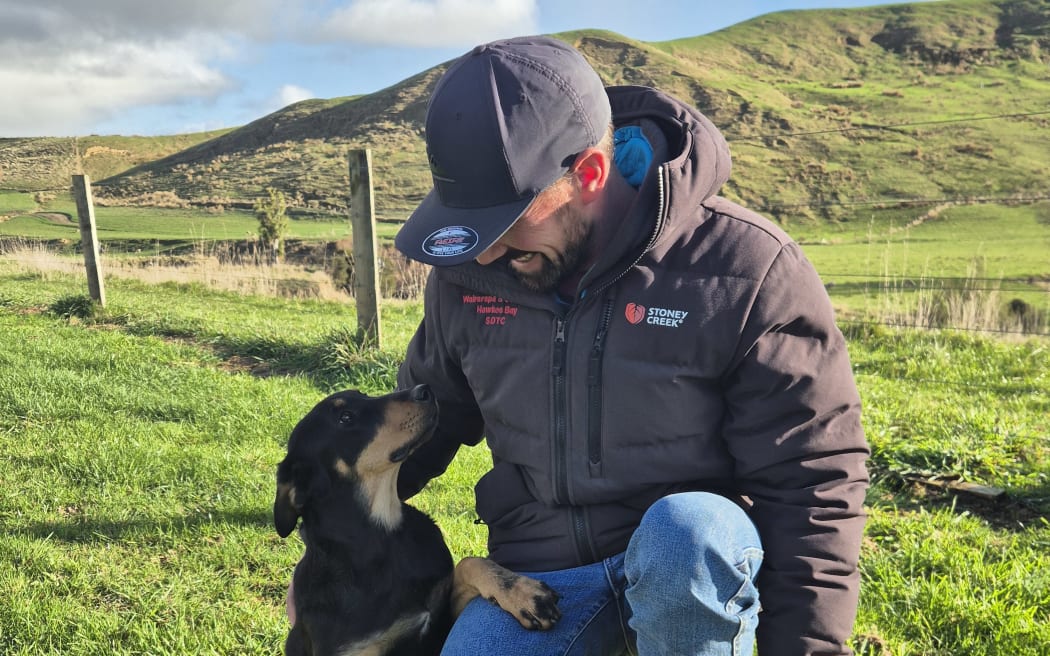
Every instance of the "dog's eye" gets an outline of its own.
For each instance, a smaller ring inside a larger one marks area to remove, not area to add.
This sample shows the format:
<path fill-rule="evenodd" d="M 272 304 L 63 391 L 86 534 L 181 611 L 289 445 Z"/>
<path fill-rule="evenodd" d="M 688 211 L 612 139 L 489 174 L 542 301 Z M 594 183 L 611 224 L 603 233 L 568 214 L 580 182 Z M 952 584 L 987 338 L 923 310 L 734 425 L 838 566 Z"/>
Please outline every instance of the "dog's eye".
<path fill-rule="evenodd" d="M 349 411 L 343 411 L 339 417 L 339 422 L 342 424 L 352 425 L 356 422 L 357 416 L 353 413 Z"/>

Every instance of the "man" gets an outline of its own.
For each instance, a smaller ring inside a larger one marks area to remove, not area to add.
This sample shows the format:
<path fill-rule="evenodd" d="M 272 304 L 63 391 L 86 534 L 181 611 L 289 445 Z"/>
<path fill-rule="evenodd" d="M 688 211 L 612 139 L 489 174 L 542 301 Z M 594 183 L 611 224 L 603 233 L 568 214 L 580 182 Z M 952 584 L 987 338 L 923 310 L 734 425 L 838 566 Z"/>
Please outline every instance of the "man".
<path fill-rule="evenodd" d="M 526 37 L 479 46 L 452 64 L 433 91 L 426 118 L 426 140 L 434 187 L 396 237 L 400 251 L 434 266 L 425 291 L 425 315 L 399 373 L 399 386 L 428 383 L 439 398 L 442 418 L 436 436 L 403 466 L 399 486 L 407 498 L 445 470 L 459 446 L 487 439 L 494 466 L 476 485 L 476 512 L 488 527 L 490 556 L 499 563 L 546 581 L 561 594 L 562 621 L 549 632 L 529 632 L 479 598 L 459 617 L 444 654 L 748 654 L 756 640 L 761 655 L 845 654 L 856 610 L 868 448 L 860 424 L 860 405 L 843 341 L 821 282 L 797 245 L 771 222 L 716 195 L 731 171 L 728 147 L 713 124 L 693 108 L 652 88 L 605 86 L 578 52 L 554 38 Z"/>

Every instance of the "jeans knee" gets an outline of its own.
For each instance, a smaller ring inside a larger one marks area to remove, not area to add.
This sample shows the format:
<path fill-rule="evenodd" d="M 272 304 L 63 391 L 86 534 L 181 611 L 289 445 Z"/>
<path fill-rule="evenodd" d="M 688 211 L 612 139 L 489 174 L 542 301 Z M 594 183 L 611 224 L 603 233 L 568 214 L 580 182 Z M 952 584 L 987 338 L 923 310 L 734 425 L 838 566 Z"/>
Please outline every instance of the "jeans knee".
<path fill-rule="evenodd" d="M 627 552 L 627 560 L 635 562 L 627 568 L 637 570 L 639 562 L 661 563 L 660 569 L 669 570 L 688 571 L 714 559 L 739 563 L 748 555 L 762 550 L 757 531 L 744 511 L 736 504 L 722 496 L 703 492 L 690 492 L 671 495 L 661 498 L 648 509 L 630 542 Z"/>
<path fill-rule="evenodd" d="M 696 645 L 720 645 L 724 648 L 709 653 L 750 654 L 760 606 L 755 581 L 763 557 L 757 531 L 747 515 L 739 506 L 721 496 L 698 492 L 671 495 L 655 502 L 645 514 L 629 543 L 624 562 L 627 581 L 625 596 L 630 613 L 629 625 L 635 633 L 639 654 L 673 654 L 696 653 Z"/>

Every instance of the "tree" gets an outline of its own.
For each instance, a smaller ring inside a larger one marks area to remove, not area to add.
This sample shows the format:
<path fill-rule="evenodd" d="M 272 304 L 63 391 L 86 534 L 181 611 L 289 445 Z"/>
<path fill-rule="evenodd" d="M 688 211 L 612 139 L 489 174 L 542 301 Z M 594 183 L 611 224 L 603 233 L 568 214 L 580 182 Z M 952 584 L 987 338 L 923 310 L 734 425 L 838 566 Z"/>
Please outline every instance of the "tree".
<path fill-rule="evenodd" d="M 288 230 L 288 218 L 286 212 L 286 200 L 283 192 L 272 187 L 266 189 L 268 196 L 256 201 L 254 209 L 256 217 L 259 222 L 259 236 L 264 248 L 268 250 L 273 261 L 278 261 L 284 254 L 284 243 L 286 234 Z"/>

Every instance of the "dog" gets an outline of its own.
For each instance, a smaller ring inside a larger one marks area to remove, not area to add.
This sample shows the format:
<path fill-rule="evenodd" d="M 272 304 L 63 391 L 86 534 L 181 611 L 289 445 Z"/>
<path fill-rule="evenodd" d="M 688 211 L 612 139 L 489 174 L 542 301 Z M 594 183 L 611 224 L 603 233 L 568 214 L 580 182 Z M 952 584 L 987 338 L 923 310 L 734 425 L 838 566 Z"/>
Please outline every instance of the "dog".
<path fill-rule="evenodd" d="M 286 456 L 277 468 L 277 490 L 273 509 L 275 530 L 284 539 L 299 525 L 305 552 L 292 578 L 296 621 L 284 641 L 286 655 L 388 656 L 438 654 L 454 620 L 470 600 L 479 595 L 512 614 L 526 630 L 549 629 L 560 619 L 557 593 L 543 583 L 512 572 L 485 558 L 465 558 L 455 565 L 439 528 L 429 516 L 398 499 L 396 482 L 401 463 L 432 435 L 437 423 L 439 407 L 429 387 L 424 385 L 374 398 L 351 389 L 328 396 L 299 421 L 290 435 Z"/>

